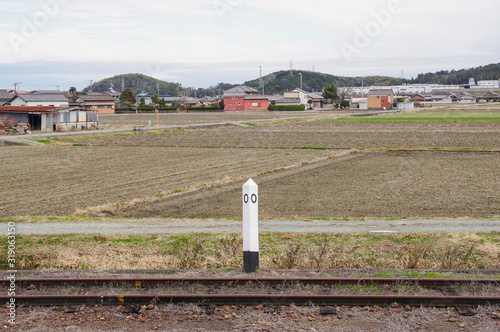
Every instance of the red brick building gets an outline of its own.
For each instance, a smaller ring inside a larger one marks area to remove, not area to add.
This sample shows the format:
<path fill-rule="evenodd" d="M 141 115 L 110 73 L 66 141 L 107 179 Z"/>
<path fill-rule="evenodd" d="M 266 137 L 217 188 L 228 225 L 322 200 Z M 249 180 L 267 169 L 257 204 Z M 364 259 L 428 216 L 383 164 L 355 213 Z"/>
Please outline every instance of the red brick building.
<path fill-rule="evenodd" d="M 388 110 L 392 109 L 392 105 L 394 101 L 394 93 L 392 89 L 371 89 L 368 94 L 368 108 L 371 109 L 388 109 Z"/>
<path fill-rule="evenodd" d="M 267 110 L 268 106 L 268 96 L 258 95 L 258 90 L 242 85 L 228 90 L 224 92 L 224 111 L 242 111 L 246 110 L 251 111 L 256 111 Z"/>

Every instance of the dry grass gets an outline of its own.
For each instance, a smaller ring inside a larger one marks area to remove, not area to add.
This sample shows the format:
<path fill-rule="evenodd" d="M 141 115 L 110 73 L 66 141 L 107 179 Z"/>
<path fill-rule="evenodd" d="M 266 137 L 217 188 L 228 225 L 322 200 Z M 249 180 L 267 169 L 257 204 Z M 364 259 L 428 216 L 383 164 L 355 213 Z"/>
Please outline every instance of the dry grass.
<path fill-rule="evenodd" d="M 494 233 L 426 234 L 392 234 L 388 235 L 368 234 L 341 234 L 325 233 L 320 235 L 313 233 L 260 233 L 260 268 L 265 269 L 341 269 L 345 268 L 358 269 L 370 268 L 391 269 L 500 269 L 500 233 Z M 223 233 L 219 234 L 204 234 L 156 235 L 43 235 L 18 236 L 17 264 L 19 269 L 59 269 L 76 270 L 99 269 L 239 269 L 242 264 L 242 234 Z M 3 269 L 5 267 L 6 253 L 3 248 L 0 254 Z M 6 242 L 1 247 L 6 248 Z"/>

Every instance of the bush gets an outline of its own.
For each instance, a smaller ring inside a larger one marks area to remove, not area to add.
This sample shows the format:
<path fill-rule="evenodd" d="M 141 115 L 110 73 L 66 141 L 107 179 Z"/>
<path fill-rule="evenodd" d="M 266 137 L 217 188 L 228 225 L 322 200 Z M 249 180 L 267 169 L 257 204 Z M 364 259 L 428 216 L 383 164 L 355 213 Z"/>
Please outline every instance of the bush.
<path fill-rule="evenodd" d="M 305 110 L 305 106 L 303 104 L 297 105 L 276 105 L 270 104 L 268 108 L 269 111 L 303 111 Z"/>
<path fill-rule="evenodd" d="M 341 108 L 349 108 L 350 106 L 350 105 L 349 101 L 342 101 L 341 104 Z"/>
<path fill-rule="evenodd" d="M 204 106 L 200 107 L 189 107 L 187 108 L 188 112 L 190 110 L 201 110 L 205 111 L 218 110 L 218 106 L 212 106 L 206 107 L 208 106 Z"/>

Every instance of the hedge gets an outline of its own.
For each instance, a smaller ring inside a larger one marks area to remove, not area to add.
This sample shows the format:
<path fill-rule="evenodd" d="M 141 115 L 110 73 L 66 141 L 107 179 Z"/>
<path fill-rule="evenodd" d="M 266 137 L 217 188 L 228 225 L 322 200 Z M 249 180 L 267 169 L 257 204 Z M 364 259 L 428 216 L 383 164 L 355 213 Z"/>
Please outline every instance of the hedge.
<path fill-rule="evenodd" d="M 304 111 L 305 109 L 305 105 L 302 104 L 298 105 L 275 105 L 271 104 L 268 108 L 269 111 Z"/>
<path fill-rule="evenodd" d="M 188 112 L 190 110 L 198 110 L 209 111 L 218 110 L 218 106 L 214 107 L 189 107 L 187 108 Z"/>

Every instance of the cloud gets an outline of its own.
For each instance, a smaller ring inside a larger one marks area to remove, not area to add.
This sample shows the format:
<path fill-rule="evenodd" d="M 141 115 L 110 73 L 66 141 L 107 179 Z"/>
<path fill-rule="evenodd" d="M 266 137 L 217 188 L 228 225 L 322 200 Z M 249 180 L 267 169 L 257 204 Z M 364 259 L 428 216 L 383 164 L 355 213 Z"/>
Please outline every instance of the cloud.
<path fill-rule="evenodd" d="M 256 68 L 261 64 L 268 72 L 287 68 L 291 58 L 297 66 L 308 69 L 315 65 L 318 70 L 346 75 L 364 72 L 398 75 L 397 67 L 423 68 L 419 72 L 456 63 L 458 67 L 496 62 L 500 46 L 496 39 L 500 24 L 497 15 L 499 4 L 494 0 L 476 0 L 473 7 L 485 9 L 478 16 L 466 10 L 471 4 L 463 0 L 443 1 L 376 0 L 336 1 L 311 0 L 307 2 L 292 0 L 207 0 L 161 1 L 145 0 L 138 2 L 133 0 L 87 1 L 65 0 L 15 1 L 1 1 L 0 25 L 3 32 L 0 36 L 0 64 L 12 64 L 19 69 L 24 64 L 40 64 L 28 66 L 37 81 L 66 82 L 73 72 L 77 80 L 86 76 L 99 77 L 135 71 L 142 72 L 158 67 L 151 71 L 161 78 L 199 86 L 215 81 L 240 82 L 257 77 Z M 380 31 L 369 38 L 368 43 L 347 61 L 340 48 L 343 43 L 356 46 L 356 35 L 377 21 L 376 15 L 387 12 L 396 3 L 402 10 L 391 16 L 388 24 L 381 24 Z M 23 32 L 36 14 L 43 10 L 42 4 L 49 1 L 58 1 L 59 7 L 31 37 L 24 38 Z M 8 36 L 22 36 L 24 42 L 13 46 Z M 66 71 L 62 73 L 50 64 L 61 64 Z M 80 73 L 79 67 L 88 69 Z"/>

